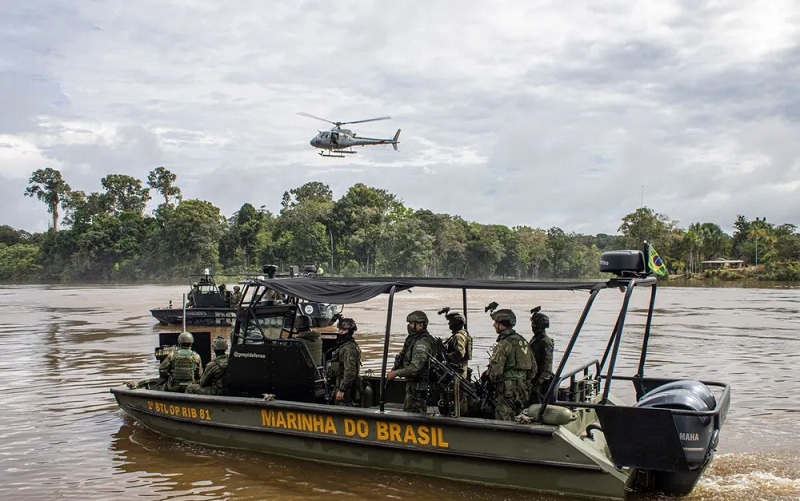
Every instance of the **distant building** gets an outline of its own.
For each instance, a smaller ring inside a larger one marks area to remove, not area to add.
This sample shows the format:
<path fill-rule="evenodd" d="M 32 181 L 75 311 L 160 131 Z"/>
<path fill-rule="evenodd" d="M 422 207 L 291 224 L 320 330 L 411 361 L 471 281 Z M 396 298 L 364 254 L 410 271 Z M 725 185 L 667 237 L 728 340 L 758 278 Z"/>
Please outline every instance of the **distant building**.
<path fill-rule="evenodd" d="M 703 261 L 700 264 L 702 270 L 723 269 L 739 269 L 743 267 L 743 260 L 730 260 L 719 258 L 720 259 Z"/>

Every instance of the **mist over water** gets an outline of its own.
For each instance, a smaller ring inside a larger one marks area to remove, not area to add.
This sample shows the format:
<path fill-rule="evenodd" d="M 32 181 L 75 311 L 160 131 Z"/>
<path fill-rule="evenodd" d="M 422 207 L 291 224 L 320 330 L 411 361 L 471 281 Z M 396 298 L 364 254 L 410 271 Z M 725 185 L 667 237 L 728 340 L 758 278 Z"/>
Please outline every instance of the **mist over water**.
<path fill-rule="evenodd" d="M 148 309 L 179 301 L 185 286 L 0 286 L 0 341 L 4 348 L 0 356 L 0 499 L 251 499 L 304 500 L 308 499 L 535 500 L 563 499 L 381 471 L 328 465 L 240 451 L 212 449 L 174 441 L 143 428 L 122 414 L 108 388 L 158 374 L 153 352 L 160 330 L 181 330 L 157 325 Z M 732 402 L 715 461 L 691 496 L 690 500 L 800 499 L 800 397 L 794 376 L 800 362 L 800 288 L 713 288 L 659 287 L 647 374 L 722 381 L 732 384 Z M 556 342 L 556 358 L 560 357 L 588 294 L 581 292 L 506 292 L 476 291 L 469 294 L 468 323 L 475 342 L 473 368 L 484 370 L 495 335 L 483 306 L 494 300 L 518 313 L 518 331 L 530 337 L 524 313 L 539 304 L 552 320 L 549 332 Z M 396 295 L 390 354 L 398 352 L 405 336 L 405 313 L 423 308 L 431 318 L 430 332 L 443 338 L 447 333 L 446 321 L 434 313 L 445 306 L 461 309 L 461 292 L 423 289 Z M 380 370 L 387 298 L 345 307 L 345 315 L 357 319 L 365 369 Z M 600 357 L 615 319 L 620 298 L 612 292 L 599 296 L 571 362 L 575 365 Z M 624 327 L 629 344 L 622 347 L 617 373 L 633 373 L 640 353 L 634 343 L 641 339 L 647 304 L 646 294 L 637 294 Z M 638 501 L 662 498 L 634 496 Z M 227 327 L 212 334 L 228 334 Z"/>

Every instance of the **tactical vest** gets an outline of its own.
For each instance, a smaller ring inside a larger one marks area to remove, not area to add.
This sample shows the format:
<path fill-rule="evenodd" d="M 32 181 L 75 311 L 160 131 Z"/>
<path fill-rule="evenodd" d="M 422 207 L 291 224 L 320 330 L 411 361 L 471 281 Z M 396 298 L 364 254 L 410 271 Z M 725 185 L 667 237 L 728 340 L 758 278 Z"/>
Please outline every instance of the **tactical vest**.
<path fill-rule="evenodd" d="M 458 352 L 456 335 L 463 332 L 465 339 L 465 356 L 459 363 L 465 363 L 472 359 L 472 351 L 473 341 L 469 333 L 465 329 L 461 329 L 451 335 L 444 344 L 445 349 L 447 354 Z"/>
<path fill-rule="evenodd" d="M 401 355 L 401 361 L 400 368 L 405 368 L 411 364 L 413 357 L 414 348 L 420 343 L 427 343 L 429 350 L 429 355 L 434 358 L 437 357 L 439 350 L 439 346 L 435 338 L 425 331 L 407 337 Z M 423 380 L 429 379 L 426 371 L 422 377 Z M 420 379 L 419 377 L 415 377 L 414 380 Z"/>
<path fill-rule="evenodd" d="M 227 355 L 222 355 L 218 356 L 214 359 L 221 370 L 224 371 L 227 369 L 229 359 Z"/>
<path fill-rule="evenodd" d="M 503 340 L 507 342 L 511 345 L 512 349 L 511 354 L 506 361 L 505 366 L 506 370 L 511 369 L 529 371 L 533 368 L 533 354 L 528 345 L 528 343 L 522 336 L 514 332 Z"/>
<path fill-rule="evenodd" d="M 360 359 L 361 351 L 354 339 L 350 338 L 348 340 L 341 343 L 332 350 L 331 357 L 327 370 L 329 379 L 330 378 L 338 379 L 344 376 L 344 366 L 340 358 L 341 350 L 351 343 L 354 344 L 359 356 L 359 361 Z"/>
<path fill-rule="evenodd" d="M 529 345 L 533 353 L 537 366 L 537 376 L 546 373 L 546 377 L 549 377 L 553 375 L 552 369 L 552 351 L 554 347 L 553 340 L 545 334 L 540 335 L 535 335 Z M 546 367 L 544 364 L 547 358 L 548 350 L 551 351 L 549 363 L 550 361 L 550 366 Z"/>
<path fill-rule="evenodd" d="M 213 391 L 215 395 L 220 395 L 224 393 L 224 385 L 223 380 L 228 364 L 229 359 L 227 355 L 219 355 L 214 360 L 219 368 L 219 376 L 212 384 Z"/>
<path fill-rule="evenodd" d="M 321 365 L 323 357 L 322 350 L 322 343 L 319 333 L 313 331 L 301 332 L 297 337 L 307 348 L 312 359 L 317 366 Z"/>
<path fill-rule="evenodd" d="M 174 353 L 173 360 L 172 382 L 175 384 L 187 385 L 195 382 L 195 375 L 197 367 L 197 363 L 194 357 L 194 353 L 191 349 L 181 348 Z"/>

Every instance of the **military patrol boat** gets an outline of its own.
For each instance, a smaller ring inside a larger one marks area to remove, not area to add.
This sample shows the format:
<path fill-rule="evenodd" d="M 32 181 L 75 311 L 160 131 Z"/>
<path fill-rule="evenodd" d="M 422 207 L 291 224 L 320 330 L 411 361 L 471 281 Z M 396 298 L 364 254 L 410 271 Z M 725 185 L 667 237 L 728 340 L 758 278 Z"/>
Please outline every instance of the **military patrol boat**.
<path fill-rule="evenodd" d="M 174 308 L 171 300 L 167 308 L 154 308 L 149 311 L 163 325 L 182 325 L 185 317 L 186 325 L 195 326 L 229 326 L 235 323 L 238 306 L 230 291 L 223 285 L 218 286 L 215 280 L 215 276 L 206 269 L 203 274 L 199 275 L 187 294 L 187 303 L 185 308 Z M 316 302 L 305 302 L 300 305 L 302 313 L 310 317 L 314 327 L 328 327 L 334 321 L 334 317 L 341 309 L 341 305 Z M 264 267 L 264 272 L 274 277 L 316 276 L 316 266 L 306 266 L 301 274 L 297 266 L 292 266 L 290 271 L 285 273 L 277 273 L 275 265 L 268 265 Z M 272 300 L 284 300 L 274 296 Z"/>
<path fill-rule="evenodd" d="M 730 401 L 730 388 L 726 383 L 670 377 L 654 377 L 645 374 L 648 345 L 652 335 L 657 282 L 641 251 L 616 251 L 602 254 L 600 270 L 615 274 L 610 280 L 594 282 L 533 282 L 423 278 L 253 280 L 247 284 L 249 301 L 243 301 L 237 314 L 223 396 L 206 396 L 154 391 L 157 380 L 146 380 L 111 389 L 122 409 L 145 427 L 169 436 L 207 446 L 245 449 L 327 462 L 441 477 L 462 481 L 596 499 L 622 499 L 632 490 L 659 492 L 674 496 L 689 494 L 712 460 Z M 486 394 L 480 382 L 450 377 L 434 358 L 429 401 L 438 411 L 420 414 L 402 412 L 403 380 L 386 381 L 390 330 L 395 294 L 416 287 L 462 289 L 464 315 L 470 290 L 525 291 L 571 291 L 587 293 L 587 298 L 542 404 L 531 406 L 513 422 L 492 420 L 479 404 L 465 417 L 447 412 L 448 385 L 460 385 L 472 399 Z M 356 303 L 381 295 L 389 296 L 381 374 L 362 376 L 361 407 L 330 406 L 331 397 L 323 368 L 315 366 L 306 347 L 292 336 L 296 304 L 271 304 L 263 300 L 269 288 L 306 301 Z M 595 358 L 573 362 L 577 347 L 599 294 L 616 294 L 620 299 L 614 325 Z M 637 313 L 644 327 L 632 336 L 638 360 L 634 374 L 617 374 L 619 353 L 631 353 L 631 344 L 623 341 L 631 296 L 638 290 L 650 291 L 646 311 Z M 612 392 L 612 388 L 627 389 L 634 403 L 626 403 Z"/>

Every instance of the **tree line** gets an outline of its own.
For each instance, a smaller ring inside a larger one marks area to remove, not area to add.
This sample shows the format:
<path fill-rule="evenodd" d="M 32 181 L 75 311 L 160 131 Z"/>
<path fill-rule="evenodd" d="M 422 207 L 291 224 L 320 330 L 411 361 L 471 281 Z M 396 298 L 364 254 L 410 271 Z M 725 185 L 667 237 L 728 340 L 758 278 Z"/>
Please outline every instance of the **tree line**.
<path fill-rule="evenodd" d="M 473 278 L 556 279 L 601 277 L 598 268 L 599 255 L 606 250 L 641 248 L 644 239 L 654 244 L 672 274 L 700 272 L 700 262 L 720 258 L 739 259 L 750 265 L 764 265 L 763 279 L 800 280 L 800 237 L 794 224 L 775 225 L 762 218 L 749 219 L 739 214 L 728 236 L 717 223 L 693 223 L 685 230 L 672 219 L 645 206 L 622 217 L 617 235 L 568 233 L 557 227 L 508 226 L 467 221 L 458 216 L 408 208 L 393 193 L 357 183 L 336 201 L 329 186 L 314 181 L 284 192 L 278 215 L 246 203 L 227 219 L 213 203 L 196 199 L 184 200 L 175 174 L 160 166 L 149 173 L 145 182 L 127 175 L 109 174 L 101 179 L 102 191 L 89 193 L 71 189 L 58 170 L 47 168 L 34 171 L 24 194 L 41 200 L 52 218 L 49 231 L 35 235 L 6 225 L 0 227 L 0 281 L 164 281 L 183 279 L 208 267 L 218 273 L 253 275 L 265 264 L 276 264 L 284 271 L 291 265 L 317 264 L 329 273 L 344 276 L 431 276 Z M 145 212 L 152 195 L 158 196 L 159 204 L 150 214 Z"/>

